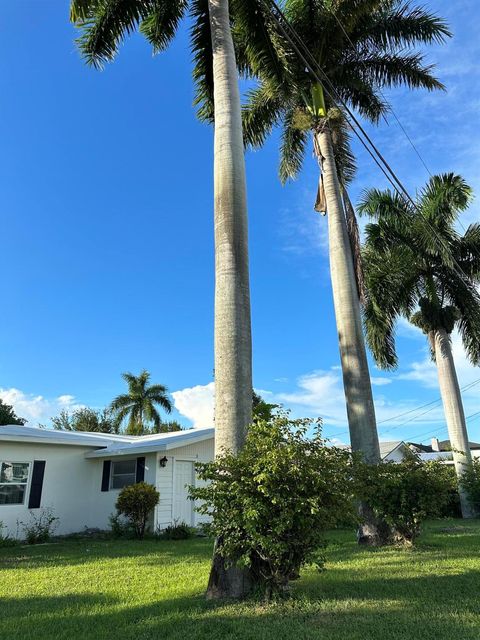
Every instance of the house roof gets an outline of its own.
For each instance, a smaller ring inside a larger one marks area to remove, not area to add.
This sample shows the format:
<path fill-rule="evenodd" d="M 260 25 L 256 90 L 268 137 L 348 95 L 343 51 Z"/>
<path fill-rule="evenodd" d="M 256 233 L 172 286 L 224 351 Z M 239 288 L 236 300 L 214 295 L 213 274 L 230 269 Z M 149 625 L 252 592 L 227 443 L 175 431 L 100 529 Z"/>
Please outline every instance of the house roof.
<path fill-rule="evenodd" d="M 160 451 L 164 451 L 210 439 L 214 437 L 214 427 L 208 427 L 206 428 L 199 428 L 161 434 L 157 434 L 146 436 L 134 436 L 135 439 L 128 443 L 120 442 L 114 442 L 105 448 L 84 454 L 88 458 L 105 458 L 130 455 Z"/>
<path fill-rule="evenodd" d="M 386 458 L 390 454 L 394 451 L 402 446 L 405 446 L 405 443 L 402 441 L 379 441 L 380 451 L 380 455 L 382 460 Z"/>
<path fill-rule="evenodd" d="M 91 447 L 105 447 L 114 441 L 129 441 L 130 437 L 114 434 L 108 434 L 88 432 L 77 432 L 61 431 L 21 425 L 8 425 L 6 426 L 0 426 L 0 441 L 10 441 L 53 444 L 61 444 Z"/>
<path fill-rule="evenodd" d="M 60 431 L 35 427 L 15 425 L 0 426 L 0 441 L 26 442 L 40 444 L 84 446 L 95 450 L 87 453 L 86 457 L 98 457 L 102 458 L 114 456 L 128 455 L 158 451 L 162 451 L 197 442 L 214 437 L 214 431 L 213 427 L 186 430 L 161 434 L 157 434 L 142 436 L 135 436 L 97 433 L 93 432 L 78 432 Z"/>

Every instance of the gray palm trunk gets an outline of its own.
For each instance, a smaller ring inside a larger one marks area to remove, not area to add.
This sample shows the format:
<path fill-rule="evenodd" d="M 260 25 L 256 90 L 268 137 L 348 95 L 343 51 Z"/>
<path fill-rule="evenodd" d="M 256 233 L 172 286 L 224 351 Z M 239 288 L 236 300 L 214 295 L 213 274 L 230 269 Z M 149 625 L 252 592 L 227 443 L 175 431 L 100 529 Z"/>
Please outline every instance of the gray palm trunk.
<path fill-rule="evenodd" d="M 441 396 L 452 450 L 455 469 L 458 478 L 460 479 L 466 468 L 472 464 L 472 458 L 469 444 L 463 405 L 451 347 L 450 337 L 444 329 L 431 332 L 429 337 L 434 348 Z M 476 516 L 461 485 L 459 491 L 462 514 L 463 518 L 470 518 Z"/>
<path fill-rule="evenodd" d="M 242 448 L 252 415 L 252 363 L 246 185 L 240 97 L 234 48 L 231 32 L 228 0 L 209 0 L 209 7 L 213 52 L 215 138 L 214 147 L 214 197 L 215 259 L 215 444 L 216 454 L 226 450 L 236 453 Z M 242 597 L 249 592 L 251 585 L 248 572 L 234 567 L 226 568 L 223 558 L 215 552 L 207 592 L 209 598 Z"/>
<path fill-rule="evenodd" d="M 351 247 L 344 212 L 341 191 L 337 173 L 330 130 L 325 126 L 316 135 L 316 141 L 321 154 L 321 163 L 327 207 L 330 269 L 345 395 L 352 451 L 361 452 L 365 461 L 372 464 L 380 463 L 380 453 L 374 405 L 356 282 Z"/>
<path fill-rule="evenodd" d="M 379 464 L 381 460 L 371 384 L 360 310 L 359 292 L 357 286 L 351 245 L 343 206 L 342 195 L 334 155 L 331 133 L 326 125 L 316 133 L 316 146 L 319 150 L 327 209 L 330 267 L 333 294 L 347 412 L 352 451 L 361 453 L 364 461 L 370 464 Z M 358 543 L 366 545 L 380 545 L 386 543 L 389 537 L 389 530 L 386 524 L 377 518 L 369 505 L 360 501 L 358 508 L 361 521 L 357 533 Z"/>
<path fill-rule="evenodd" d="M 228 0 L 209 0 L 213 53 L 215 134 L 214 151 L 214 176 L 215 276 L 215 408 L 216 452 L 227 449 L 234 453 L 242 449 L 252 410 L 252 367 L 247 215 L 245 168 L 240 99 L 235 55 L 230 28 Z"/>

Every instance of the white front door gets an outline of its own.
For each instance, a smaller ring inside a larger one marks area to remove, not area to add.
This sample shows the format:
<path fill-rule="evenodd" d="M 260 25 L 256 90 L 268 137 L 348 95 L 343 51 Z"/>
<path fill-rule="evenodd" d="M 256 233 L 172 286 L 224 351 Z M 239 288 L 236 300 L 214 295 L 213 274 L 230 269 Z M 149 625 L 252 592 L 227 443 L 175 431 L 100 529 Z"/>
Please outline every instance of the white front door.
<path fill-rule="evenodd" d="M 188 486 L 194 484 L 194 463 L 189 461 L 181 461 L 175 461 L 174 499 L 174 520 L 178 523 L 183 522 L 190 526 L 194 524 L 193 519 L 194 513 L 193 509 L 194 505 L 192 501 L 188 498 Z"/>

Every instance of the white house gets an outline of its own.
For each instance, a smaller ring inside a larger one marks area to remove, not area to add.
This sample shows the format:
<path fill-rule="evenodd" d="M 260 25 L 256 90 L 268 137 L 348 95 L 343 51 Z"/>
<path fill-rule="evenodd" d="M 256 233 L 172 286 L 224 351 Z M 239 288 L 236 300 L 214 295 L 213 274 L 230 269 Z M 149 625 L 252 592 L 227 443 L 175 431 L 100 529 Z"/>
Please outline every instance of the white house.
<path fill-rule="evenodd" d="M 25 426 L 1 426 L 0 431 L 0 521 L 12 536 L 21 537 L 22 530 L 18 523 L 30 521 L 31 513 L 41 514 L 41 509 L 50 507 L 59 519 L 56 533 L 63 534 L 82 531 L 85 527 L 105 529 L 109 526 L 109 515 L 115 512 L 115 503 L 121 487 L 144 480 L 156 487 L 160 494 L 160 501 L 154 512 L 152 524 L 154 529 L 162 528 L 176 522 L 184 522 L 193 526 L 200 524 L 201 516 L 194 511 L 194 504 L 187 496 L 187 486 L 198 483 L 194 468 L 195 462 L 207 462 L 214 458 L 214 428 L 207 428 L 144 436 L 136 436 L 56 431 Z"/>

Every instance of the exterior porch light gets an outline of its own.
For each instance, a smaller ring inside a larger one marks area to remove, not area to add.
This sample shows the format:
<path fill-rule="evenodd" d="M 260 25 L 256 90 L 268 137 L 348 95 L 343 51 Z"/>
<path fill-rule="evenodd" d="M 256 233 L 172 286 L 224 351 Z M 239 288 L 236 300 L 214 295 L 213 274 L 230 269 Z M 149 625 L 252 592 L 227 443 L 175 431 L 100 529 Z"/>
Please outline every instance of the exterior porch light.
<path fill-rule="evenodd" d="M 168 463 L 168 458 L 165 456 L 159 460 L 159 464 L 162 468 L 166 467 L 167 461 Z"/>

